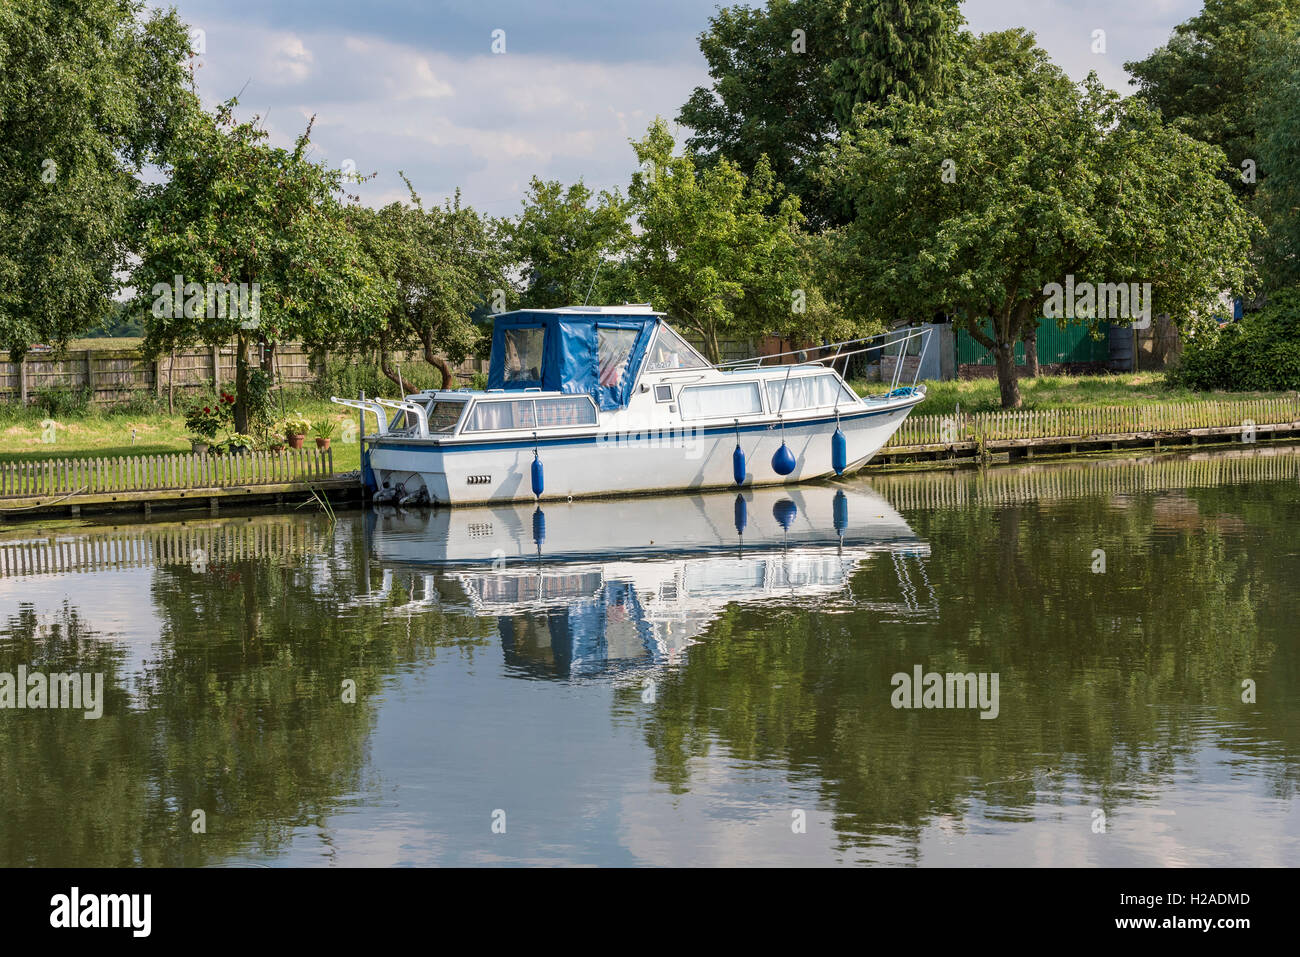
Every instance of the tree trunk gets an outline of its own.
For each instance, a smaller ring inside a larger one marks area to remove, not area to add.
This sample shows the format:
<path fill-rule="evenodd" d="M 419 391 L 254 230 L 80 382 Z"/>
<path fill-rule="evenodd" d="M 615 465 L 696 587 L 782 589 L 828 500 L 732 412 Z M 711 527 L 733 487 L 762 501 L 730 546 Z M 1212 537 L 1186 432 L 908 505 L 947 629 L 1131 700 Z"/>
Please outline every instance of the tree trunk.
<path fill-rule="evenodd" d="M 454 372 L 447 360 L 433 349 L 431 336 L 426 329 L 422 334 L 421 338 L 425 360 L 439 370 L 441 377 L 441 383 L 440 388 L 446 390 L 455 389 Z"/>
<path fill-rule="evenodd" d="M 173 342 L 170 352 L 170 360 L 168 378 L 168 408 L 169 414 L 174 414 L 174 375 L 176 359 L 176 347 Z"/>
<path fill-rule="evenodd" d="M 402 391 L 402 396 L 415 393 L 419 391 L 415 384 L 404 379 L 394 370 L 387 349 L 380 349 L 380 367 L 385 376 L 397 385 Z"/>
<path fill-rule="evenodd" d="M 994 349 L 1001 399 L 1001 408 L 1006 409 L 1020 408 L 1022 403 L 1017 377 L 1017 368 L 1015 362 L 1015 340 L 998 339 Z"/>
<path fill-rule="evenodd" d="M 716 366 L 720 361 L 720 348 L 715 330 L 711 330 L 705 336 L 704 343 L 707 353 L 707 357 L 710 363 Z"/>
<path fill-rule="evenodd" d="M 1027 325 L 1022 338 L 1025 347 L 1026 363 L 1025 378 L 1036 378 L 1039 374 L 1039 366 L 1036 343 L 1038 322 L 1032 318 Z"/>
<path fill-rule="evenodd" d="M 247 332 L 242 330 L 237 334 L 236 347 L 236 370 L 234 418 L 235 432 L 248 435 L 249 421 L 247 399 L 249 380 L 249 369 L 247 353 L 249 343 Z"/>

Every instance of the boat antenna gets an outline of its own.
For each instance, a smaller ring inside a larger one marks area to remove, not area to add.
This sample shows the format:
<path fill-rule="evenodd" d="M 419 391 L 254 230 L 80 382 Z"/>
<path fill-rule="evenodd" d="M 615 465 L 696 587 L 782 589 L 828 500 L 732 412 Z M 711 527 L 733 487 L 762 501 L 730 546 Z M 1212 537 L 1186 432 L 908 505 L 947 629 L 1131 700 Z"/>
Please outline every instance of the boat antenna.
<path fill-rule="evenodd" d="M 594 288 L 594 284 L 598 276 L 600 269 L 603 264 L 603 261 L 598 261 L 596 268 L 593 274 L 593 278 L 589 286 L 589 288 L 585 298 L 582 305 L 587 306 L 591 294 Z"/>

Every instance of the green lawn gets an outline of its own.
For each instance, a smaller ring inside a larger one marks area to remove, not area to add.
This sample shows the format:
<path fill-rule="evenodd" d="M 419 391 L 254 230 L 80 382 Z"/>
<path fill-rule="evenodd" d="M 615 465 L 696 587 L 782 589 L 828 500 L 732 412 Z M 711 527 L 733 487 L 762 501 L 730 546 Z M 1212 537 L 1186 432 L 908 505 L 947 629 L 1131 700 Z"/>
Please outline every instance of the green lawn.
<path fill-rule="evenodd" d="M 1087 408 L 1109 406 L 1133 406 L 1204 401 L 1217 399 L 1240 400 L 1283 396 L 1291 393 L 1230 392 L 1199 392 L 1167 386 L 1164 373 L 1148 372 L 1144 373 L 1091 376 L 1042 376 L 1035 379 L 1020 379 L 1020 387 L 1024 409 Z M 961 381 L 927 382 L 927 398 L 914 409 L 915 414 L 948 414 L 956 411 L 975 412 L 995 411 L 1001 408 L 999 388 L 995 378 Z M 861 393 L 881 392 L 881 383 L 857 381 L 850 384 Z"/>
<path fill-rule="evenodd" d="M 184 427 L 182 415 L 96 410 L 82 415 L 49 417 L 42 410 L 0 405 L 0 463 L 49 458 L 73 458 L 148 455 L 190 451 L 190 437 Z M 348 471 L 359 467 L 359 444 L 342 440 L 342 422 L 355 421 L 355 414 L 327 402 L 313 399 L 297 398 L 287 401 L 287 410 L 300 412 L 314 424 L 322 419 L 330 419 L 338 423 L 332 445 L 335 470 Z M 314 439 L 309 434 L 303 447 L 313 447 Z M 42 424 L 48 420 L 54 423 L 52 429 Z M 44 441 L 52 433 L 53 441 Z"/>

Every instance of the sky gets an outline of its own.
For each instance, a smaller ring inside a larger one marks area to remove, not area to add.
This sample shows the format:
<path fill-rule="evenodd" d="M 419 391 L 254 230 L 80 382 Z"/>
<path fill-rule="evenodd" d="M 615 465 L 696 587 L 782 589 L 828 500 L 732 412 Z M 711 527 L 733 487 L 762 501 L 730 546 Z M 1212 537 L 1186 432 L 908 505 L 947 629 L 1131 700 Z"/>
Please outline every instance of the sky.
<path fill-rule="evenodd" d="M 696 40 L 720 4 L 713 0 L 365 0 L 177 0 L 175 6 L 202 46 L 196 76 L 207 107 L 239 94 L 241 118 L 260 114 L 275 144 L 289 146 L 314 114 L 314 157 L 373 178 L 355 190 L 366 204 L 379 205 L 407 196 L 398 171 L 404 171 L 426 202 L 439 202 L 460 188 L 464 201 L 492 216 L 516 215 L 531 176 L 625 190 L 636 162 L 628 140 L 640 137 L 658 114 L 673 122 L 692 89 L 709 81 Z M 976 33 L 1022 26 L 1033 31 L 1058 64 L 1077 80 L 1093 70 L 1114 90 L 1129 90 L 1123 62 L 1139 59 L 1166 41 L 1172 27 L 1197 13 L 1202 0 L 965 0 L 962 12 Z M 1104 31 L 1105 52 L 1095 52 L 1097 30 Z"/>

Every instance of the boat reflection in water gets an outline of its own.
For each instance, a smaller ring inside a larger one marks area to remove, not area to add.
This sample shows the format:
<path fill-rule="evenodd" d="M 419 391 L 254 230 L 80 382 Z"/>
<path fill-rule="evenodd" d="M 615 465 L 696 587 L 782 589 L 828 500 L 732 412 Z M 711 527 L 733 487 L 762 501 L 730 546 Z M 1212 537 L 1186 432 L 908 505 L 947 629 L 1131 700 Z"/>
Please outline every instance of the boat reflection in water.
<path fill-rule="evenodd" d="M 549 504 L 543 508 L 520 505 L 413 512 L 377 507 L 369 519 L 370 554 L 382 564 L 384 585 L 375 600 L 388 592 L 394 577 L 413 580 L 412 601 L 394 612 L 434 606 L 496 618 L 507 663 L 531 676 L 570 678 L 632 678 L 678 662 L 729 604 L 778 601 L 783 609 L 806 601 L 822 610 L 833 604 L 913 615 L 931 613 L 934 599 L 923 568 L 930 549 L 883 498 L 862 484 L 646 498 Z M 860 600 L 850 589 L 855 570 L 871 560 L 892 561 L 898 576 L 898 594 L 883 602 Z"/>

